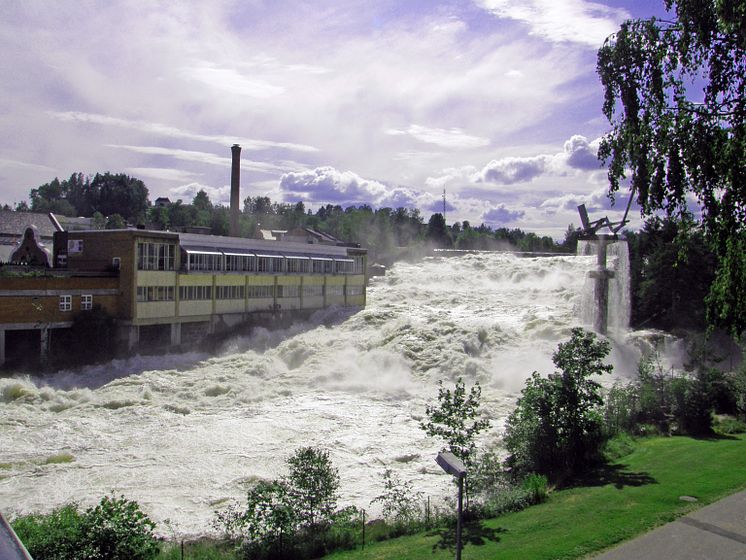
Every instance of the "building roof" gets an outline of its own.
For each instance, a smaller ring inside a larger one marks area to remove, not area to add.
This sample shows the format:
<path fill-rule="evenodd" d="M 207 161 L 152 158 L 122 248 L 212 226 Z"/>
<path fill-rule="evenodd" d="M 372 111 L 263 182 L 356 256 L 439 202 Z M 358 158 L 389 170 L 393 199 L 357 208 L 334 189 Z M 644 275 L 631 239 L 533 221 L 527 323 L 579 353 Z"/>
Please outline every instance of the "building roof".
<path fill-rule="evenodd" d="M 333 256 L 338 257 L 347 255 L 347 249 L 343 247 L 324 245 L 315 245 L 286 241 L 271 241 L 255 239 L 183 233 L 179 233 L 180 246 L 186 250 L 221 251 L 250 252 L 257 252 L 269 254 L 276 253 L 290 254 L 294 253 L 310 255 L 327 256 Z"/>
<path fill-rule="evenodd" d="M 6 210 L 0 210 L 0 236 L 5 237 L 14 237 L 21 238 L 26 228 L 31 225 L 35 226 L 42 238 L 51 239 L 56 230 L 48 214 L 44 213 L 24 212 L 18 212 Z"/>

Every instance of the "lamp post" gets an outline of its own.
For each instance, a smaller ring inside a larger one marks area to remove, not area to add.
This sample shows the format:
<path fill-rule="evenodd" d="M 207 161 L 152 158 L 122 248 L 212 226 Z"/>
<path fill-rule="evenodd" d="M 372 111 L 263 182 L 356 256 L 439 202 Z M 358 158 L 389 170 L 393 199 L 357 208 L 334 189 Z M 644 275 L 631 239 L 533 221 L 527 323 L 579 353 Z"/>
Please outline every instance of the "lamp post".
<path fill-rule="evenodd" d="M 456 543 L 456 560 L 461 560 L 462 536 L 463 487 L 466 474 L 466 469 L 464 463 L 452 453 L 448 452 L 439 452 L 436 458 L 438 465 L 447 473 L 457 477 L 458 483 L 458 501 L 457 520 Z"/>

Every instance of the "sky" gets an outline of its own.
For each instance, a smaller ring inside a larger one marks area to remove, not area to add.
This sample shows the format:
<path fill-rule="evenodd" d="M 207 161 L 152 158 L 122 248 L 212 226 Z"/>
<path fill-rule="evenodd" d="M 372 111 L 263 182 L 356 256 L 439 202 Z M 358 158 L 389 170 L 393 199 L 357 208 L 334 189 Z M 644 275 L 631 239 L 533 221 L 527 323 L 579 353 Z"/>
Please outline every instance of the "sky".
<path fill-rule="evenodd" d="M 241 196 L 269 196 L 273 201 L 302 202 L 312 211 L 326 204 L 419 208 L 424 218 L 442 210 L 446 191 L 446 220 L 526 230 L 562 239 L 569 224 L 579 225 L 576 205 L 586 203 L 592 218 L 622 216 L 626 193 L 612 206 L 606 195 L 608 179 L 596 156 L 599 138 L 611 129 L 601 110 L 603 92 L 595 70 L 597 50 L 625 19 L 665 14 L 660 0 L 350 0 L 346 1 L 242 0 L 176 1 L 0 0 L 3 16 L 0 21 L 0 204 L 27 201 L 30 188 L 74 173 L 123 172 L 146 182 L 151 202 L 162 196 L 187 202 L 202 188 L 214 203 L 229 204 L 231 144 L 242 145 Z"/>

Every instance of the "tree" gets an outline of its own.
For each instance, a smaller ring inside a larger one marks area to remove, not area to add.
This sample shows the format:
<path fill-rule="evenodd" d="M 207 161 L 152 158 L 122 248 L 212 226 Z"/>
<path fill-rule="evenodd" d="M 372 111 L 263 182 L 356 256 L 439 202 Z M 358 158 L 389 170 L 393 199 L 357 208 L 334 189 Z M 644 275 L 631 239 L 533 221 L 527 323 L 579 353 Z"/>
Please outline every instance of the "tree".
<path fill-rule="evenodd" d="M 122 216 L 118 213 L 114 213 L 107 218 L 106 222 L 105 229 L 125 229 L 127 226 L 126 222 Z"/>
<path fill-rule="evenodd" d="M 604 112 L 613 128 L 601 141 L 599 157 L 608 164 L 609 194 L 613 197 L 629 172 L 632 192 L 640 206 L 643 217 L 661 212 L 673 218 L 687 218 L 691 197 L 696 201 L 706 236 L 717 258 L 717 267 L 707 300 L 709 324 L 724 327 L 737 337 L 746 329 L 746 198 L 746 53 L 746 0 L 717 1 L 683 0 L 665 0 L 666 9 L 676 11 L 674 20 L 655 19 L 626 21 L 599 49 L 597 69 L 605 91 Z"/>
<path fill-rule="evenodd" d="M 507 420 L 504 441 L 509 454 L 506 464 L 517 476 L 535 472 L 557 479 L 574 474 L 588 466 L 597 456 L 603 441 L 602 434 L 603 423 L 599 408 L 602 403 L 601 385 L 591 378 L 612 371 L 612 366 L 603 364 L 603 360 L 610 351 L 609 342 L 597 340 L 595 335 L 580 328 L 574 328 L 569 341 L 559 344 L 552 361 L 560 371 L 543 378 L 536 372 L 528 379 L 514 410 Z"/>
<path fill-rule="evenodd" d="M 448 234 L 444 217 L 441 213 L 434 213 L 429 220 L 427 228 L 427 238 L 433 242 L 436 246 L 443 247 L 447 247 L 451 245 L 451 240 Z"/>
<path fill-rule="evenodd" d="M 122 174 L 112 174 L 108 172 L 102 174 L 97 173 L 90 183 L 88 198 L 93 210 L 108 216 L 116 213 L 120 214 L 127 220 L 134 221 L 144 216 L 148 208 L 148 189 L 141 180 Z"/>
<path fill-rule="evenodd" d="M 480 417 L 481 386 L 477 383 L 467 393 L 463 379 L 459 376 L 453 391 L 443 387 L 442 381 L 439 382 L 438 405 L 426 405 L 426 415 L 429 420 L 420 422 L 420 426 L 429 436 L 442 438 L 446 444 L 444 449 L 449 451 L 462 460 L 467 467 L 471 467 L 476 447 L 476 436 L 490 426 L 489 420 Z"/>
<path fill-rule="evenodd" d="M 310 447 L 304 447 L 295 451 L 293 455 L 287 461 L 290 471 L 284 481 L 287 486 L 288 497 L 292 505 L 300 529 L 308 529 L 328 526 L 331 522 L 337 505 L 339 482 L 338 470 L 332 466 L 328 451 Z"/>

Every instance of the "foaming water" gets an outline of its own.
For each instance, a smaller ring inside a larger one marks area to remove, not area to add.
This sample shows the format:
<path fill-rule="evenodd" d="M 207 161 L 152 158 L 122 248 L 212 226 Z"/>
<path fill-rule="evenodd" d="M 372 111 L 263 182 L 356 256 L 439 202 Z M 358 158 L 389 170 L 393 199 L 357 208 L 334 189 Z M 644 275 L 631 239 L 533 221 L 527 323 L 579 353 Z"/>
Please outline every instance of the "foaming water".
<path fill-rule="evenodd" d="M 399 263 L 369 287 L 367 308 L 356 313 L 341 309 L 323 310 L 309 321 L 275 333 L 258 329 L 251 336 L 229 339 L 218 356 L 192 353 L 132 358 L 59 374 L 53 378 L 19 377 L 0 379 L 0 464 L 0 507 L 5 513 L 43 511 L 75 499 L 87 506 L 112 491 L 137 500 L 158 523 L 168 519 L 178 532 L 187 536 L 209 533 L 213 511 L 230 499 L 241 499 L 247 481 L 281 476 L 285 459 L 300 445 L 327 447 L 342 478 L 342 502 L 368 508 L 372 498 L 382 492 L 381 472 L 389 466 L 433 498 L 450 494 L 449 481 L 433 460 L 440 443 L 425 436 L 419 426 L 426 403 L 436 396 L 438 380 L 451 382 L 460 376 L 482 385 L 484 404 L 494 422 L 490 440 L 498 433 L 531 371 L 552 372 L 551 357 L 558 343 L 567 339 L 572 328 L 578 326 L 583 288 L 588 272 L 595 267 L 595 257 L 520 258 L 507 254 L 482 253 L 426 259 L 418 264 Z M 46 464 L 49 457 L 64 452 L 73 456 L 72 462 Z"/>

